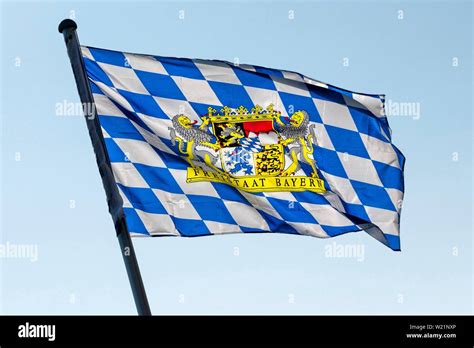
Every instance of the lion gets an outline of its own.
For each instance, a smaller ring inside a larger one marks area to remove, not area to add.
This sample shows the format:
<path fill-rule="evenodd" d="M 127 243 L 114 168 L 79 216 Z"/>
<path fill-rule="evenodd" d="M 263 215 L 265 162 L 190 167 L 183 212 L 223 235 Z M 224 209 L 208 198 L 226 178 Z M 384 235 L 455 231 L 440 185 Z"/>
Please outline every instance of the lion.
<path fill-rule="evenodd" d="M 201 128 L 207 124 L 203 123 L 199 128 L 193 127 L 196 122 L 192 122 L 187 116 L 181 114 L 173 117 L 172 122 L 173 127 L 169 127 L 171 140 L 174 147 L 178 140 L 178 148 L 179 152 L 187 156 L 188 161 L 193 167 L 196 163 L 195 160 L 201 158 L 209 166 L 216 169 L 215 165 L 218 159 L 218 156 L 207 150 L 200 150 L 195 148 L 199 145 L 212 149 L 213 151 L 217 151 L 221 147 L 213 141 L 216 140 L 214 136 Z"/>
<path fill-rule="evenodd" d="M 230 123 L 227 123 L 223 125 L 222 124 L 218 126 L 222 129 L 221 136 L 223 138 L 228 138 L 227 140 L 223 142 L 223 146 L 226 147 L 238 144 L 239 140 L 245 137 L 241 128 L 239 128 L 235 125 Z"/>
<path fill-rule="evenodd" d="M 280 124 L 278 130 L 280 137 L 280 143 L 285 146 L 289 146 L 289 154 L 293 161 L 293 163 L 281 174 L 286 176 L 296 172 L 301 168 L 299 161 L 310 165 L 313 171 L 312 176 L 318 177 L 315 159 L 309 156 L 313 154 L 313 141 L 316 142 L 315 125 L 309 125 L 309 116 L 306 111 L 297 111 L 290 117 L 290 124 Z"/>

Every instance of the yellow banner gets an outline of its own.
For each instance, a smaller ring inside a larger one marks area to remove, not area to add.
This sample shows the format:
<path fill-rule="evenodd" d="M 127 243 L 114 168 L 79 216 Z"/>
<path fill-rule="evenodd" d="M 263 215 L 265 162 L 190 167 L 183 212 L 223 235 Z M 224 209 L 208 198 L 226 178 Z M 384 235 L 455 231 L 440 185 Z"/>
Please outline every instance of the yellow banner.
<path fill-rule="evenodd" d="M 271 192 L 284 191 L 311 191 L 317 193 L 322 193 L 326 192 L 322 179 L 303 176 L 277 176 L 273 177 L 267 176 L 248 176 L 236 177 L 226 173 L 223 174 L 215 172 L 206 171 L 199 167 L 188 167 L 187 172 L 187 183 L 204 181 L 208 181 L 224 183 L 245 191 L 252 192 L 258 192 L 267 191 Z"/>

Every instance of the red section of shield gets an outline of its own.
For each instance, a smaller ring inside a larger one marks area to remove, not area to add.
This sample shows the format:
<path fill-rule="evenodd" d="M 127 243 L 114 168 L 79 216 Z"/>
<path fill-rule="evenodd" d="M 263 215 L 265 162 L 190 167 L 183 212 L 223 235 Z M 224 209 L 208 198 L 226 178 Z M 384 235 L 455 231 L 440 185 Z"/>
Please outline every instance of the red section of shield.
<path fill-rule="evenodd" d="M 243 122 L 243 127 L 246 137 L 248 137 L 249 133 L 252 132 L 256 134 L 257 135 L 260 133 L 267 133 L 271 131 L 273 131 L 273 122 L 270 120 L 267 120 L 263 121 Z"/>

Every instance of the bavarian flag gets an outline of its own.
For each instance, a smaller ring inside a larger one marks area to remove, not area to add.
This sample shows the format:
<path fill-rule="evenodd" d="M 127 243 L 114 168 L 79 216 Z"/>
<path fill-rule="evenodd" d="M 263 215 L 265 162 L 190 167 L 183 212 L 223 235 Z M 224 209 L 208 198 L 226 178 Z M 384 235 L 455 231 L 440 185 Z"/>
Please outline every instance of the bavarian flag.
<path fill-rule="evenodd" d="M 121 205 L 129 232 L 134 235 L 157 236 L 184 236 L 189 237 L 228 233 L 275 232 L 327 238 L 350 232 L 364 231 L 394 250 L 400 250 L 399 231 L 400 214 L 404 188 L 403 176 L 404 156 L 391 142 L 391 132 L 384 110 L 384 96 L 352 92 L 323 83 L 295 72 L 248 65 L 237 65 L 223 61 L 164 57 L 120 52 L 83 46 L 82 54 L 112 172 L 122 200 Z"/>

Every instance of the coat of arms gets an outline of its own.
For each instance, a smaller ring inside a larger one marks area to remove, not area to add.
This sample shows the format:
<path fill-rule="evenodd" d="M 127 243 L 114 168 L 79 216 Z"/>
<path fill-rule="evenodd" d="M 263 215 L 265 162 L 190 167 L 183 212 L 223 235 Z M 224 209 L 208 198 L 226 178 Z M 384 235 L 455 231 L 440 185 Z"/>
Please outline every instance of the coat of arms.
<path fill-rule="evenodd" d="M 208 114 L 201 117 L 201 123 L 191 120 L 188 116 L 181 114 L 174 116 L 172 120 L 173 127 L 170 127 L 170 136 L 173 144 L 181 155 L 185 156 L 190 166 L 187 172 L 187 181 L 190 183 L 198 181 L 209 181 L 222 182 L 246 191 L 254 192 L 271 191 L 301 191 L 308 190 L 320 193 L 325 193 L 324 185 L 317 173 L 317 167 L 314 155 L 313 144 L 316 140 L 314 125 L 310 125 L 309 116 L 305 110 L 296 111 L 288 117 L 284 117 L 271 104 L 265 108 L 257 105 L 249 111 L 242 106 L 236 109 L 225 107 L 219 112 L 209 106 Z"/>

